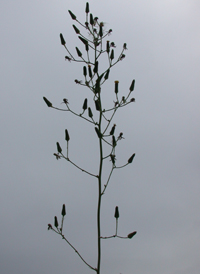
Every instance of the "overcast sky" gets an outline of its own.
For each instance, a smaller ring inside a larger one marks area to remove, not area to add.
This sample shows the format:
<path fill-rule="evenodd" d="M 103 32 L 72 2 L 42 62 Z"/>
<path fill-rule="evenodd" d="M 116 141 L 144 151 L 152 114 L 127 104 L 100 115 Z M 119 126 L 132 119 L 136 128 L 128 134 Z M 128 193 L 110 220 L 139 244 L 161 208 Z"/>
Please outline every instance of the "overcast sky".
<path fill-rule="evenodd" d="M 109 39 L 117 45 L 115 52 L 119 54 L 125 41 L 127 45 L 126 58 L 114 68 L 102 92 L 106 104 L 113 104 L 114 96 L 114 80 L 119 80 L 120 96 L 127 94 L 132 79 L 136 79 L 135 89 L 133 95 L 137 101 L 119 110 L 113 122 L 117 124 L 116 133 L 124 132 L 124 138 L 117 147 L 117 164 L 123 164 L 135 152 L 136 156 L 132 164 L 123 169 L 115 171 L 102 201 L 102 236 L 108 236 L 115 233 L 114 208 L 119 205 L 119 234 L 125 236 L 136 229 L 137 235 L 131 240 L 112 239 L 102 242 L 102 273 L 173 274 L 199 274 L 200 270 L 200 126 L 200 0 L 114 0 L 91 0 L 90 9 L 94 16 L 105 22 L 105 28 L 114 30 Z M 1 78 L 0 109 L 1 141 L 0 145 L 1 159 L 0 210 L 0 274 L 71 273 L 93 273 L 78 257 L 76 253 L 56 234 L 47 230 L 47 224 L 52 223 L 56 214 L 60 222 L 62 204 L 66 203 L 67 213 L 64 230 L 64 234 L 90 264 L 96 267 L 97 244 L 96 233 L 97 181 L 81 172 L 64 160 L 57 161 L 53 155 L 56 150 L 57 140 L 65 148 L 64 129 L 68 129 L 70 136 L 70 156 L 76 163 L 92 172 L 98 169 L 98 142 L 93 126 L 67 112 L 58 112 L 47 107 L 41 97 L 46 96 L 54 105 L 60 107 L 63 98 L 67 98 L 72 108 L 80 114 L 84 98 L 93 104 L 88 89 L 74 84 L 74 79 L 82 80 L 82 65 L 65 61 L 66 50 L 60 45 L 59 34 L 63 33 L 69 49 L 76 56 L 75 46 L 82 47 L 82 43 L 77 38 L 72 26 L 73 22 L 68 13 L 69 8 L 81 22 L 85 22 L 85 1 L 79 0 L 42 0 L 38 1 L 9 0 L 0 2 L 1 16 L 0 38 L 1 36 L 0 69 Z"/>

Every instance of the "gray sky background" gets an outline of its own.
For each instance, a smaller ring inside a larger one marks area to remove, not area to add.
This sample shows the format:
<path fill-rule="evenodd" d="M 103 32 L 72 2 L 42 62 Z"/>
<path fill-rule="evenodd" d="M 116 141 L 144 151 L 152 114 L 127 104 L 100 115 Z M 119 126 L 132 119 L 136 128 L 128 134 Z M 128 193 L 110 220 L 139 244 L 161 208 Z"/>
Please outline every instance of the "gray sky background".
<path fill-rule="evenodd" d="M 124 236 L 137 229 L 137 235 L 131 240 L 112 239 L 104 241 L 102 247 L 102 273 L 173 274 L 199 274 L 200 268 L 200 147 L 199 143 L 200 137 L 200 83 L 199 79 L 200 67 L 200 2 L 196 0 L 143 0 L 129 1 L 94 0 L 90 2 L 90 11 L 105 23 L 107 29 L 113 28 L 113 33 L 109 39 L 117 44 L 116 55 L 120 53 L 123 42 L 127 43 L 126 59 L 113 68 L 109 81 L 102 92 L 106 101 L 112 103 L 114 99 L 114 80 L 119 80 L 120 96 L 126 94 L 133 78 L 137 79 L 133 95 L 137 102 L 119 111 L 113 122 L 117 122 L 116 133 L 123 132 L 125 139 L 117 146 L 117 164 L 124 164 L 134 151 L 136 156 L 132 165 L 115 172 L 102 202 L 102 236 L 108 236 L 115 232 L 114 208 L 118 204 L 120 213 L 119 224 L 119 234 Z M 60 112 L 47 108 L 42 99 L 44 95 L 59 108 L 63 98 L 67 98 L 72 108 L 79 113 L 85 97 L 92 103 L 88 90 L 75 84 L 74 79 L 82 79 L 82 65 L 65 61 L 66 50 L 60 45 L 59 32 L 63 33 L 69 50 L 76 55 L 75 46 L 83 47 L 71 26 L 73 22 L 68 13 L 68 9 L 73 11 L 81 22 L 85 22 L 85 1 L 75 0 L 41 1 L 0 1 L 1 17 L 0 35 L 1 39 L 0 65 L 1 79 L 0 108 L 1 140 L 0 145 L 1 156 L 0 223 L 0 274 L 35 273 L 87 273 L 91 271 L 79 259 L 73 250 L 56 234 L 47 230 L 47 224 L 52 223 L 55 215 L 60 219 L 61 206 L 65 202 L 67 209 L 64 234 L 90 264 L 96 267 L 96 211 L 97 185 L 94 179 L 79 171 L 63 160 L 58 161 L 53 157 L 57 140 L 65 148 L 64 129 L 68 129 L 70 136 L 70 157 L 82 167 L 95 172 L 98 162 L 98 141 L 92 126 L 68 113 Z"/>

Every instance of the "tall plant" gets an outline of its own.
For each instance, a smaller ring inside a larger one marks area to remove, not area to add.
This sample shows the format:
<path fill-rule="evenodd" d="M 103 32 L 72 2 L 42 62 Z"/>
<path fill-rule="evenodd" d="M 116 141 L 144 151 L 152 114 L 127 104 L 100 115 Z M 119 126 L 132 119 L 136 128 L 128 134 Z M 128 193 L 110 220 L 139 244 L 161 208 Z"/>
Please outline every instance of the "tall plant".
<path fill-rule="evenodd" d="M 68 100 L 64 97 L 63 101 L 65 108 L 54 107 L 52 103 L 45 97 L 43 98 L 48 107 L 58 110 L 70 112 L 79 118 L 84 120 L 92 125 L 96 133 L 96 137 L 99 141 L 99 155 L 98 174 L 94 174 L 82 168 L 71 160 L 69 156 L 69 150 L 70 136 L 68 130 L 65 128 L 65 138 L 67 146 L 66 152 L 63 151 L 59 142 L 56 143 L 57 151 L 54 155 L 57 159 L 64 159 L 74 166 L 78 169 L 86 173 L 97 180 L 98 190 L 97 215 L 97 261 L 96 266 L 89 264 L 75 247 L 69 241 L 63 234 L 63 227 L 66 214 L 65 204 L 63 204 L 61 214 L 61 220 L 60 225 L 56 216 L 54 218 L 54 226 L 48 223 L 48 229 L 61 236 L 87 266 L 98 274 L 100 274 L 101 264 L 101 244 L 102 240 L 117 237 L 123 239 L 130 239 L 136 234 L 136 230 L 125 236 L 118 235 L 118 229 L 119 209 L 116 205 L 114 215 L 116 222 L 116 229 L 114 235 L 103 237 L 101 234 L 101 205 L 102 197 L 106 191 L 114 170 L 122 168 L 132 163 L 136 153 L 133 153 L 122 166 L 117 166 L 116 161 L 116 148 L 120 140 L 124 139 L 122 131 L 117 137 L 115 133 L 116 124 L 111 124 L 114 116 L 119 109 L 125 107 L 136 100 L 130 97 L 134 89 L 135 80 L 132 80 L 129 90 L 126 95 L 119 97 L 119 81 L 114 81 L 114 104 L 112 101 L 109 108 L 105 108 L 102 98 L 103 89 L 102 86 L 109 78 L 110 72 L 113 67 L 125 58 L 124 52 L 128 49 L 125 42 L 121 52 L 115 59 L 115 43 L 104 40 L 112 33 L 112 29 L 106 30 L 103 22 L 99 21 L 98 17 L 93 17 L 89 10 L 89 4 L 87 1 L 85 11 L 86 15 L 86 19 L 85 23 L 81 23 L 74 14 L 69 9 L 69 13 L 74 23 L 73 28 L 79 39 L 86 49 L 84 55 L 77 46 L 75 47 L 77 56 L 75 57 L 68 49 L 64 37 L 60 34 L 61 45 L 66 49 L 67 53 L 65 59 L 71 62 L 81 62 L 83 65 L 83 80 L 79 80 L 75 79 L 75 83 L 88 88 L 92 95 L 93 106 L 88 106 L 88 98 L 84 99 L 81 114 L 77 113 L 70 108 Z M 104 182 L 102 177 L 103 169 L 103 163 L 109 160 L 110 171 L 106 180 Z M 99 71 L 99 65 L 102 55 L 107 55 L 107 68 L 103 71 Z M 79 27 L 90 34 L 89 38 L 80 31 Z M 109 153 L 104 152 L 109 149 Z"/>

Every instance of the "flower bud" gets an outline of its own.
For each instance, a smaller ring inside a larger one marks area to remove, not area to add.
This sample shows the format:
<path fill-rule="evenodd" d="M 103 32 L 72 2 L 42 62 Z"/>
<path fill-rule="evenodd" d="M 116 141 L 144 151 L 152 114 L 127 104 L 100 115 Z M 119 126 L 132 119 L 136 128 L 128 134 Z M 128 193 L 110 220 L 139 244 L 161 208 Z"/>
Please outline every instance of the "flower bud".
<path fill-rule="evenodd" d="M 76 20 L 76 16 L 69 10 L 68 11 L 70 15 L 73 20 Z"/>
<path fill-rule="evenodd" d="M 82 57 L 82 54 L 78 48 L 76 46 L 76 50 L 79 57 Z"/>
<path fill-rule="evenodd" d="M 83 68 L 83 74 L 86 78 L 87 74 L 87 69 L 85 65 Z"/>
<path fill-rule="evenodd" d="M 102 135 L 97 127 L 95 127 L 95 131 L 96 131 L 98 137 L 101 138 L 102 138 Z"/>
<path fill-rule="evenodd" d="M 80 31 L 74 24 L 73 27 L 76 33 L 79 34 L 80 34 Z"/>
<path fill-rule="evenodd" d="M 110 69 L 108 69 L 104 77 L 105 80 L 107 80 L 109 76 Z"/>
<path fill-rule="evenodd" d="M 112 146 L 115 147 L 117 145 L 116 140 L 114 134 L 112 137 Z"/>
<path fill-rule="evenodd" d="M 90 107 L 88 109 L 88 115 L 91 119 L 93 116 L 93 114 Z"/>
<path fill-rule="evenodd" d="M 128 163 L 132 163 L 133 160 L 135 156 L 135 152 L 128 160 Z"/>
<path fill-rule="evenodd" d="M 85 46 L 85 50 L 88 51 L 89 51 L 89 47 L 87 43 Z"/>
<path fill-rule="evenodd" d="M 135 80 L 133 80 L 129 89 L 131 90 L 129 91 L 133 91 L 134 90 Z"/>
<path fill-rule="evenodd" d="M 118 91 L 118 87 L 119 81 L 115 81 L 115 92 L 117 95 Z"/>
<path fill-rule="evenodd" d="M 110 59 L 113 60 L 114 58 L 114 52 L 113 48 L 110 55 Z"/>
<path fill-rule="evenodd" d="M 54 225 L 57 229 L 58 225 L 58 221 L 56 215 L 54 218 Z"/>
<path fill-rule="evenodd" d="M 114 216 L 117 220 L 119 217 L 119 213 L 118 206 L 116 206 L 115 209 L 115 214 Z"/>
<path fill-rule="evenodd" d="M 61 45 L 63 45 L 63 47 L 66 43 L 62 34 L 61 32 L 60 35 Z"/>
<path fill-rule="evenodd" d="M 96 61 L 95 64 L 93 71 L 95 73 L 99 72 L 98 71 L 98 61 Z"/>
<path fill-rule="evenodd" d="M 49 101 L 48 101 L 46 97 L 43 97 L 43 99 L 47 105 L 48 107 L 52 107 L 52 103 Z"/>
<path fill-rule="evenodd" d="M 91 79 L 92 77 L 92 72 L 91 67 L 92 66 L 88 65 L 89 75 Z"/>
<path fill-rule="evenodd" d="M 115 130 L 116 124 L 114 124 L 110 132 L 110 135 L 113 135 Z"/>
<path fill-rule="evenodd" d="M 123 49 L 126 50 L 127 50 L 127 44 L 125 42 L 123 45 Z"/>
<path fill-rule="evenodd" d="M 110 45 L 108 40 L 106 44 L 106 50 L 108 54 L 110 51 Z"/>
<path fill-rule="evenodd" d="M 127 236 L 130 240 L 135 234 L 136 236 L 137 231 L 135 231 L 133 232 L 128 234 Z"/>
<path fill-rule="evenodd" d="M 93 15 L 90 13 L 90 24 L 93 25 L 94 25 Z"/>
<path fill-rule="evenodd" d="M 57 144 L 57 149 L 58 153 L 62 153 L 62 148 L 61 148 L 59 143 L 57 141 L 56 146 Z"/>
<path fill-rule="evenodd" d="M 83 106 L 84 107 L 82 107 L 84 111 L 87 109 L 87 97 L 84 101 Z"/>
<path fill-rule="evenodd" d="M 95 104 L 97 112 L 98 111 L 100 111 L 100 102 L 98 98 L 96 101 L 95 99 Z"/>
<path fill-rule="evenodd" d="M 103 27 L 104 26 L 100 25 L 99 36 L 102 37 L 103 35 Z"/>
<path fill-rule="evenodd" d="M 66 215 L 66 211 L 65 204 L 63 204 L 62 211 L 61 210 L 61 215 L 64 217 Z"/>
<path fill-rule="evenodd" d="M 50 224 L 48 224 L 48 230 L 52 229 L 52 225 Z"/>
<path fill-rule="evenodd" d="M 85 12 L 88 13 L 89 13 L 89 4 L 90 3 L 86 2 L 86 7 Z"/>
<path fill-rule="evenodd" d="M 77 37 L 86 45 L 87 43 L 88 45 L 88 41 L 82 37 L 80 36 Z"/>
<path fill-rule="evenodd" d="M 66 130 L 65 128 L 65 140 L 68 142 L 70 139 L 68 132 L 67 128 Z"/>

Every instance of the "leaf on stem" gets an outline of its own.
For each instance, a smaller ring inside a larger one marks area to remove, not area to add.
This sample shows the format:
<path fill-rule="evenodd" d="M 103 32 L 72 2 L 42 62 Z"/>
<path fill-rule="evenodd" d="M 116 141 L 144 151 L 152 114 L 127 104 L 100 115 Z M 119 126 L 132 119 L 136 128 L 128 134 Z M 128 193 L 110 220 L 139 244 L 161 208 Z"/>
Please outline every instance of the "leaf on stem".
<path fill-rule="evenodd" d="M 117 220 L 119 217 L 119 213 L 118 206 L 115 207 L 115 212 L 114 216 Z"/>
<path fill-rule="evenodd" d="M 48 107 L 52 107 L 52 103 L 49 101 L 48 100 L 46 97 L 43 97 L 43 99 L 47 105 Z"/>
<path fill-rule="evenodd" d="M 66 43 L 62 34 L 61 32 L 60 35 L 61 45 L 63 45 L 63 47 Z"/>
<path fill-rule="evenodd" d="M 58 225 L 58 221 L 56 215 L 54 218 L 54 225 L 57 229 Z"/>
<path fill-rule="evenodd" d="M 133 160 L 135 156 L 135 152 L 128 160 L 129 165 L 131 163 L 132 163 Z"/>
<path fill-rule="evenodd" d="M 65 140 L 68 142 L 70 139 L 69 134 L 67 129 L 65 129 Z"/>
<path fill-rule="evenodd" d="M 60 145 L 58 141 L 56 144 L 57 145 L 57 149 L 58 153 L 62 153 L 62 147 L 61 149 Z"/>
<path fill-rule="evenodd" d="M 68 11 L 70 15 L 73 20 L 76 20 L 76 16 L 69 10 Z"/>
<path fill-rule="evenodd" d="M 128 234 L 127 236 L 130 240 L 135 234 L 136 236 L 137 231 L 135 231 L 133 232 Z"/>
<path fill-rule="evenodd" d="M 62 211 L 61 210 L 61 215 L 64 217 L 66 215 L 66 211 L 65 204 L 63 204 Z"/>

